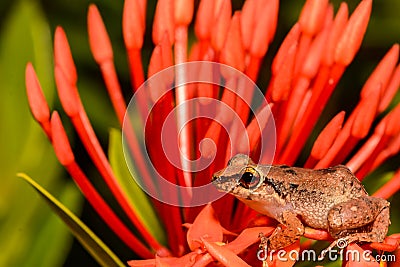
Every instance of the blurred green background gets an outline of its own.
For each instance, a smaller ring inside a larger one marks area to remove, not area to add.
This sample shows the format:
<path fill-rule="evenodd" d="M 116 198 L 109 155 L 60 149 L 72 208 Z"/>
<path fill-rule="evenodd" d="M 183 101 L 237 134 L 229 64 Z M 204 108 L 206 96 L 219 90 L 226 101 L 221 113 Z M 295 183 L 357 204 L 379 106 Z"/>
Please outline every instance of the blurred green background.
<path fill-rule="evenodd" d="M 82 218 L 124 261 L 134 257 L 130 252 L 104 224 L 87 204 L 55 158 L 52 148 L 39 127 L 33 120 L 29 111 L 25 92 L 24 77 L 25 66 L 28 61 L 33 62 L 46 96 L 52 108 L 61 110 L 60 105 L 55 95 L 52 54 L 52 40 L 55 27 L 60 24 L 66 31 L 78 71 L 79 79 L 78 87 L 89 116 L 102 143 L 106 149 L 109 128 L 118 126 L 99 72 L 89 50 L 86 26 L 86 14 L 89 3 L 94 3 L 98 5 L 110 35 L 114 50 L 117 71 L 127 97 L 131 95 L 126 58 L 121 31 L 121 22 L 123 1 L 105 1 L 17 0 L 19 1 L 0 1 L 0 152 L 1 183 L 0 193 L 0 266 L 98 266 L 77 242 L 73 240 L 67 229 L 31 188 L 14 175 L 18 172 L 26 172 L 78 214 L 82 213 Z M 400 1 L 396 0 L 374 1 L 371 21 L 361 49 L 354 61 L 346 72 L 317 127 L 319 129 L 339 110 L 351 110 L 357 101 L 359 91 L 372 70 L 391 45 L 400 41 Z M 278 47 L 287 32 L 297 19 L 304 1 L 286 1 L 281 1 L 277 34 L 265 60 L 258 84 L 264 89 L 268 81 L 269 66 Z M 108 194 L 87 157 L 71 130 L 70 137 L 75 140 L 74 146 L 79 162 L 101 191 Z M 143 56 L 145 70 L 153 47 L 150 34 L 152 17 L 155 7 L 155 1 L 148 1 L 147 33 Z M 381 173 L 399 166 L 400 160 L 398 156 L 385 165 Z M 382 181 L 370 178 L 366 180 L 368 190 L 373 192 Z M 392 203 L 392 208 L 400 205 L 398 193 Z M 347 1 L 351 11 L 359 1 Z M 244 1 L 234 1 L 234 9 L 240 8 Z M 400 226 L 392 225 L 391 232 L 400 232 Z M 68 128 L 66 116 L 62 114 L 63 120 Z M 339 1 L 333 1 L 337 11 Z"/>

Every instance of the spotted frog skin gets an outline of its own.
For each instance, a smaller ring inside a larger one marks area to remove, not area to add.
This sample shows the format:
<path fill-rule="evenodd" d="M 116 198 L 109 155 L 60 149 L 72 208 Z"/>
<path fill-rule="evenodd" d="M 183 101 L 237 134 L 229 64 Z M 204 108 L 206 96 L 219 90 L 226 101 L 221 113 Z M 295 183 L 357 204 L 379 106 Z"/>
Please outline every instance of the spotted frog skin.
<path fill-rule="evenodd" d="M 387 233 L 390 224 L 389 213 L 390 203 L 383 199 L 369 196 L 358 179 L 346 166 L 341 165 L 329 168 L 316 170 L 278 165 L 257 165 L 246 155 L 238 154 L 230 160 L 227 167 L 213 175 L 212 183 L 219 191 L 230 193 L 253 209 L 276 220 L 286 227 L 277 229 L 268 239 L 262 240 L 263 245 L 270 249 L 280 249 L 293 243 L 303 235 L 305 226 L 321 229 L 326 229 L 335 240 L 329 248 L 335 246 L 338 239 L 344 239 L 348 244 L 352 242 L 382 242 Z"/>

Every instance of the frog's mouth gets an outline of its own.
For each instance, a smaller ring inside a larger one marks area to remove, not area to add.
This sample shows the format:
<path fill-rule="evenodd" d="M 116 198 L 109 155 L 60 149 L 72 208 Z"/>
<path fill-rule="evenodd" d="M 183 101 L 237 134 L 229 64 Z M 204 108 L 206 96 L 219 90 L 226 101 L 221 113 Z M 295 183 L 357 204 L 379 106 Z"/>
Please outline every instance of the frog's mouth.
<path fill-rule="evenodd" d="M 215 186 L 217 190 L 223 192 L 228 193 L 233 189 L 229 189 L 226 183 L 224 183 L 222 178 L 217 176 L 213 176 L 212 179 L 211 183 Z"/>
<path fill-rule="evenodd" d="M 216 173 L 212 176 L 211 183 L 215 186 L 218 191 L 226 193 L 231 193 L 234 189 L 236 187 L 236 183 L 232 183 L 232 180 L 227 177 L 220 176 L 220 174 L 224 171 L 220 171 Z"/>

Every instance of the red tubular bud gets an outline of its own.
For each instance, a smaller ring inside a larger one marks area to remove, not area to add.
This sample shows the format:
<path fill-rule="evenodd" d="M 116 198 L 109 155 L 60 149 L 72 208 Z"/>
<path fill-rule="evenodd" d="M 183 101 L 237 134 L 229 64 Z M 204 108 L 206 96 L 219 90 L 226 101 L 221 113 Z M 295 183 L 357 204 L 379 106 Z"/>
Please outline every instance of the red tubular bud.
<path fill-rule="evenodd" d="M 245 67 L 244 63 L 244 59 L 245 55 L 242 45 L 242 41 L 240 27 L 240 12 L 235 12 L 235 13 L 231 21 L 226 39 L 223 49 L 221 51 L 221 63 L 229 65 L 237 69 L 238 70 L 243 72 Z"/>
<path fill-rule="evenodd" d="M 343 33 L 342 32 L 342 36 L 338 42 L 335 53 L 335 60 L 336 62 L 345 66 L 349 65 L 355 56 L 361 45 L 364 35 L 366 31 L 370 16 L 372 7 L 372 0 L 363 0 L 357 7 L 351 16 Z"/>
<path fill-rule="evenodd" d="M 300 15 L 299 21 L 302 31 L 307 35 L 312 36 L 316 35 L 324 24 L 325 17 L 328 6 L 329 0 L 307 0 L 304 6 Z"/>
<path fill-rule="evenodd" d="M 194 8 L 194 0 L 175 0 L 174 13 L 175 22 L 177 25 L 181 25 L 188 26 L 192 20 Z"/>
<path fill-rule="evenodd" d="M 104 24 L 98 9 L 93 3 L 89 8 L 88 15 L 88 31 L 90 47 L 95 60 L 99 65 L 105 62 L 113 59 L 113 53 L 111 43 Z"/>
<path fill-rule="evenodd" d="M 175 31 L 174 12 L 174 0 L 161 0 L 157 2 L 153 25 L 153 31 L 152 36 L 154 44 L 157 44 L 161 42 L 163 37 L 166 31 L 168 33 L 169 41 L 172 45 L 174 42 Z"/>
<path fill-rule="evenodd" d="M 73 117 L 77 115 L 81 107 L 81 103 L 79 95 L 77 89 L 75 85 L 71 85 L 68 81 L 65 75 L 60 66 L 55 66 L 55 79 L 57 86 L 58 94 L 62 105 L 64 109 L 68 116 Z"/>
<path fill-rule="evenodd" d="M 66 35 L 64 31 L 61 27 L 57 27 L 55 32 L 54 45 L 54 49 L 55 65 L 60 67 L 63 72 L 67 81 L 71 84 L 76 84 L 77 80 L 77 73 L 76 69 Z"/>
<path fill-rule="evenodd" d="M 325 127 L 321 132 L 314 143 L 311 153 L 311 156 L 315 158 L 316 159 L 322 159 L 328 151 L 331 146 L 342 128 L 343 123 L 345 115 L 345 114 L 344 110 L 335 116 Z"/>
<path fill-rule="evenodd" d="M 71 164 L 75 161 L 74 157 L 68 138 L 57 111 L 54 111 L 51 117 L 51 121 L 52 141 L 53 145 L 56 155 L 60 162 L 63 166 L 67 166 Z"/>
<path fill-rule="evenodd" d="M 31 63 L 28 63 L 26 67 L 25 77 L 26 87 L 29 105 L 34 118 L 41 123 L 47 123 L 50 119 L 50 110 L 44 95 L 40 84 L 34 69 Z"/>
<path fill-rule="evenodd" d="M 128 50 L 133 49 L 141 49 L 143 45 L 144 34 L 145 32 L 145 13 L 143 13 L 140 4 L 138 0 L 125 0 L 124 5 L 122 23 L 124 41 L 126 46 Z"/>

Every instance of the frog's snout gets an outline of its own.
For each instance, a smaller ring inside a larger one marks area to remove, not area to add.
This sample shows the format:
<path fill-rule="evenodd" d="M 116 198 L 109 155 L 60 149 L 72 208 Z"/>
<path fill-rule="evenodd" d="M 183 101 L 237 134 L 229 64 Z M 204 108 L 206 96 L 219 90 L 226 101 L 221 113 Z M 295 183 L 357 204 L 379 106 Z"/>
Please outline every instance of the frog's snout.
<path fill-rule="evenodd" d="M 216 173 L 214 174 L 213 175 L 211 181 L 213 183 L 214 183 L 221 179 L 221 177 Z"/>
<path fill-rule="evenodd" d="M 211 182 L 213 182 L 219 179 L 220 179 L 220 178 L 222 171 L 222 170 L 215 172 L 212 176 Z"/>

